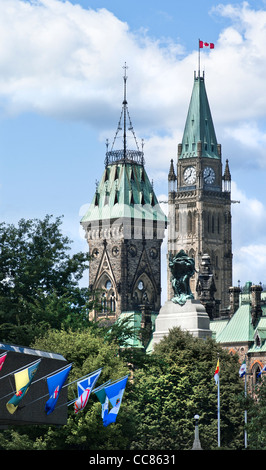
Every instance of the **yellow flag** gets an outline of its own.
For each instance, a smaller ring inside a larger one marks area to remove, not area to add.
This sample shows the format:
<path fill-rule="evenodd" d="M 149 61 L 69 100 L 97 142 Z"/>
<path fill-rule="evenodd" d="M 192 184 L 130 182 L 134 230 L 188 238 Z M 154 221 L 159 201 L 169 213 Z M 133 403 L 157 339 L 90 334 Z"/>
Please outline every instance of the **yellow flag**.
<path fill-rule="evenodd" d="M 16 387 L 16 393 L 6 405 L 7 410 L 12 414 L 16 411 L 18 405 L 27 392 L 32 380 L 34 376 L 37 371 L 40 361 L 39 361 L 32 366 L 14 374 L 15 383 Z"/>

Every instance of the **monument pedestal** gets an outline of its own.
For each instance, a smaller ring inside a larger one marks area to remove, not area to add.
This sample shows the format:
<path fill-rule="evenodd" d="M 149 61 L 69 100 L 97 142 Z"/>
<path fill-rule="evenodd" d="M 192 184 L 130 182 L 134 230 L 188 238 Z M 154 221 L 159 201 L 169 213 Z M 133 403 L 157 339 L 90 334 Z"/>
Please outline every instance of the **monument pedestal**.
<path fill-rule="evenodd" d="M 193 336 L 204 339 L 211 337 L 212 333 L 209 327 L 210 321 L 208 314 L 206 312 L 205 308 L 200 301 L 192 299 L 194 300 L 187 300 L 183 306 L 176 304 L 171 301 L 167 301 L 161 308 L 155 322 L 155 330 L 153 336 L 153 344 L 160 342 L 163 337 L 168 335 L 170 329 L 176 327 L 180 327 L 181 330 L 185 330 L 191 333 Z"/>

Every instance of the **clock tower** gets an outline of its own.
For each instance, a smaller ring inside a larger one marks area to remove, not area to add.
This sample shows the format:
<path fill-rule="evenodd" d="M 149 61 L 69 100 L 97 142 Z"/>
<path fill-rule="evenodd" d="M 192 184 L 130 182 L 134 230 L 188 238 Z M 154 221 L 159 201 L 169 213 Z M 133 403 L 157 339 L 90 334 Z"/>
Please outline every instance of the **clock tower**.
<path fill-rule="evenodd" d="M 195 258 L 195 266 L 198 273 L 204 253 L 209 255 L 216 286 L 216 315 L 229 307 L 229 288 L 232 284 L 232 252 L 231 229 L 231 176 L 227 159 L 223 172 L 221 145 L 217 143 L 216 135 L 206 92 L 204 75 L 195 75 L 193 88 L 184 130 L 182 142 L 178 146 L 178 155 L 176 168 L 171 160 L 169 175 L 169 223 L 168 252 L 176 253 L 182 249 L 191 257 Z M 190 281 L 192 291 L 196 300 L 197 272 Z M 172 298 L 172 290 L 170 280 L 170 273 L 168 273 L 168 298 Z"/>

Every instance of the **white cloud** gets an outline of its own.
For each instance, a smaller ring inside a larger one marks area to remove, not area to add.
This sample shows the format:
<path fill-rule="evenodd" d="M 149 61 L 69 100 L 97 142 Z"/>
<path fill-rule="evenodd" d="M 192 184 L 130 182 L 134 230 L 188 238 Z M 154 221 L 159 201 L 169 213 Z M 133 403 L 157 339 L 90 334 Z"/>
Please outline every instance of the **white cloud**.
<path fill-rule="evenodd" d="M 248 198 L 243 190 L 239 189 L 234 181 L 232 184 L 232 200 L 240 200 L 240 204 L 233 205 L 232 212 L 233 252 L 234 268 L 233 272 L 234 282 L 235 286 L 239 279 L 243 285 L 247 281 L 251 281 L 255 283 L 261 282 L 265 283 L 266 271 L 266 226 L 265 222 L 266 218 L 266 208 L 262 202 L 255 198 Z"/>
<path fill-rule="evenodd" d="M 234 254 L 234 285 L 238 285 L 238 280 L 242 281 L 239 284 L 244 285 L 248 280 L 255 284 L 259 284 L 261 282 L 265 285 L 266 269 L 266 244 L 249 244 L 251 245 L 240 247 Z"/>
<path fill-rule="evenodd" d="M 197 51 L 185 55 L 184 48 L 178 42 L 165 38 L 161 41 L 149 37 L 146 31 L 132 32 L 127 23 L 120 20 L 111 12 L 106 9 L 93 10 L 57 0 L 24 1 L 20 0 L 1 0 L 0 5 L 0 97 L 3 108 L 8 112 L 34 111 L 61 118 L 83 119 L 102 130 L 110 128 L 122 102 L 122 66 L 126 60 L 129 66 L 128 99 L 135 127 L 145 131 L 151 136 L 160 129 L 172 135 L 180 132 L 183 128 L 193 83 L 193 73 L 197 66 Z M 207 89 L 216 125 L 238 126 L 242 121 L 249 125 L 249 121 L 265 116 L 266 100 L 264 79 L 266 72 L 266 11 L 255 11 L 245 3 L 239 6 L 221 5 L 215 9 L 216 15 L 228 17 L 232 24 L 221 32 L 214 50 L 201 53 L 202 68 L 206 71 Z"/>
<path fill-rule="evenodd" d="M 138 35 L 131 33 L 127 24 L 121 21 L 106 9 L 86 10 L 77 5 L 57 0 L 42 0 L 31 2 L 25 2 L 21 0 L 2 0 L 0 4 L 0 93 L 2 104 L 8 112 L 33 111 L 59 117 L 87 119 L 91 124 L 106 127 L 109 113 L 122 102 L 122 66 L 127 60 L 132 70 L 130 84 L 130 100 L 137 109 L 144 111 L 140 114 L 148 126 L 158 122 L 158 116 L 154 119 L 153 110 L 161 103 L 162 112 L 173 105 L 172 96 L 165 84 L 167 76 L 169 81 L 168 85 L 173 89 L 177 65 L 174 60 L 182 51 L 179 45 L 169 40 L 164 40 L 163 46 L 158 40 L 152 40 L 142 30 Z M 150 123 L 146 120 L 149 114 Z"/>
<path fill-rule="evenodd" d="M 247 122 L 241 122 L 233 127 L 224 127 L 224 137 L 227 141 L 227 146 L 230 146 L 232 151 L 234 145 L 237 150 L 234 158 L 241 166 L 244 163 L 250 166 L 266 169 L 266 129 L 260 129 L 258 122 L 251 120 Z"/>
<path fill-rule="evenodd" d="M 243 246 L 254 242 L 259 243 L 259 240 L 266 242 L 265 219 L 266 221 L 266 209 L 262 202 L 255 198 L 248 198 L 244 191 L 238 188 L 236 183 L 233 180 L 232 185 L 232 200 L 240 201 L 240 203 L 233 204 L 232 209 L 233 240 L 235 246 Z"/>
<path fill-rule="evenodd" d="M 177 41 L 163 38 L 163 42 L 150 38 L 146 31 L 132 32 L 127 24 L 106 9 L 92 10 L 58 0 L 27 1 L 19 0 L 0 0 L 0 104 L 1 114 L 10 113 L 34 112 L 62 119 L 83 119 L 106 137 L 106 129 L 110 130 L 112 139 L 115 123 L 119 116 L 123 97 L 122 66 L 126 60 L 129 66 L 128 93 L 129 110 L 138 139 L 144 137 L 145 143 L 144 151 L 150 178 L 159 183 L 166 178 L 171 158 L 176 159 L 177 145 L 181 140 L 193 83 L 193 73 L 197 66 L 197 50 L 185 55 L 184 50 Z M 246 2 L 236 5 L 221 5 L 212 10 L 219 16 L 227 18 L 231 23 L 220 34 L 214 50 L 201 53 L 201 63 L 205 73 L 207 91 L 219 142 L 226 138 L 228 149 L 231 145 L 236 153 L 230 155 L 230 162 L 241 162 L 243 153 L 252 155 L 252 161 L 255 166 L 265 167 L 266 111 L 265 79 L 266 73 L 266 11 L 252 8 Z M 264 232 L 265 207 L 258 199 L 249 197 L 233 183 L 233 198 L 242 202 L 233 206 L 233 235 L 236 272 L 246 269 L 242 261 L 245 255 L 253 268 L 249 247 L 264 247 L 266 243 Z"/>

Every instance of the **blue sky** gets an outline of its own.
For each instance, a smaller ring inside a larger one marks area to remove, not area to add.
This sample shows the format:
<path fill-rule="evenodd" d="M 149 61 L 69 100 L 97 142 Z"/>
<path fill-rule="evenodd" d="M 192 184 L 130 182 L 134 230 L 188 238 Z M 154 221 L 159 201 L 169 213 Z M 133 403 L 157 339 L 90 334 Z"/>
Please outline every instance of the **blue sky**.
<path fill-rule="evenodd" d="M 132 2 L 116 0 L 74 0 L 66 2 L 61 0 L 0 0 L 0 208 L 1 220 L 16 224 L 20 218 L 43 218 L 45 214 L 64 215 L 64 231 L 73 241 L 73 251 L 87 250 L 79 222 L 94 193 L 96 180 L 100 180 L 104 167 L 105 139 L 113 140 L 121 110 L 123 94 L 123 65 L 126 60 L 128 67 L 128 96 L 129 110 L 138 140 L 144 139 L 146 168 L 159 199 L 167 199 L 167 176 L 171 157 L 176 160 L 177 146 L 181 141 L 198 58 L 198 39 L 215 43 L 215 50 L 201 52 L 201 67 L 204 71 L 207 91 L 218 141 L 222 146 L 223 163 L 228 157 L 232 176 L 232 198 L 242 202 L 233 205 L 234 285 L 240 279 L 242 284 L 247 280 L 266 283 L 266 213 L 265 190 L 266 148 L 266 100 L 265 87 L 266 65 L 266 1 L 232 2 L 222 1 L 136 0 Z M 165 264 L 163 264 L 163 291 L 165 292 Z"/>

